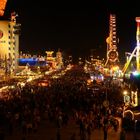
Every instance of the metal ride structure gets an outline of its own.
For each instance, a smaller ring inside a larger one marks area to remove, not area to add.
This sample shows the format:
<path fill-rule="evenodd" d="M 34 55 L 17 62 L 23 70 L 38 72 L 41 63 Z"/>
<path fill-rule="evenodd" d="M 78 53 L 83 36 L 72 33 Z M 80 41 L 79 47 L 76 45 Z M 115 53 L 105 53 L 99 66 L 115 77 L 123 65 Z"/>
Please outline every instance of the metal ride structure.
<path fill-rule="evenodd" d="M 116 36 L 116 15 L 114 14 L 110 14 L 109 29 L 109 38 L 108 36 L 106 40 L 107 46 L 107 59 L 105 65 L 105 67 L 112 68 L 110 67 L 115 66 L 117 65 L 119 61 L 118 56 L 117 46 L 118 40 Z"/>
<path fill-rule="evenodd" d="M 135 70 L 139 72 L 140 72 L 140 17 L 136 17 L 136 19 L 135 19 L 137 23 L 136 39 L 137 43 L 136 46 L 133 51 L 130 55 L 129 58 L 128 58 L 126 63 L 122 71 L 123 73 L 124 74 L 125 74 L 128 68 L 128 65 L 129 67 L 131 60 L 132 62 L 132 58 L 135 58 L 136 62 L 136 66 Z"/>

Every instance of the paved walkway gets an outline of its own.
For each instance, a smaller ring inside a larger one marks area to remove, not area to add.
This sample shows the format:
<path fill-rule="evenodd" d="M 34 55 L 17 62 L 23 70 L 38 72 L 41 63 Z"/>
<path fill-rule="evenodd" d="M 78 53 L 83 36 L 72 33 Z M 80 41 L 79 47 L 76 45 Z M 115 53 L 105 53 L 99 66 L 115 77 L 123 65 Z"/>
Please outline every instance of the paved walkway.
<path fill-rule="evenodd" d="M 26 140 L 56 140 L 57 130 L 54 125 L 54 124 L 51 123 L 47 121 L 44 121 L 40 126 L 39 130 L 35 133 L 33 133 L 33 132 L 26 137 Z M 76 136 L 76 140 L 80 140 L 79 131 L 79 127 L 72 121 L 71 121 L 68 126 L 64 126 L 64 127 L 60 129 L 61 139 L 62 140 L 70 140 L 70 136 L 75 132 Z M 92 131 L 91 138 L 90 140 L 103 140 L 103 132 L 102 128 L 100 129 L 96 129 Z M 120 127 L 119 129 L 116 133 L 113 128 L 110 128 L 108 132 L 108 140 L 120 140 Z M 22 140 L 22 135 L 20 131 L 18 129 L 16 132 L 15 130 L 12 136 L 6 136 L 5 140 Z M 129 136 L 126 140 L 134 140 L 132 139 L 134 138 Z M 120 118 L 119 121 L 121 124 Z"/>

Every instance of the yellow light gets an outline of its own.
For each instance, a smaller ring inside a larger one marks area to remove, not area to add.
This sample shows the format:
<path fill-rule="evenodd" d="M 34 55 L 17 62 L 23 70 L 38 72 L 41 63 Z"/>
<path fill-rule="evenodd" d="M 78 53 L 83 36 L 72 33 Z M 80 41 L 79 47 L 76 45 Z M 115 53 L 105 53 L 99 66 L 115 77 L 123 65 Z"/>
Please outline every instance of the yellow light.
<path fill-rule="evenodd" d="M 117 71 L 119 68 L 119 66 L 116 66 L 112 67 L 113 72 L 114 71 Z"/>
<path fill-rule="evenodd" d="M 129 92 L 125 91 L 124 90 L 123 95 L 127 95 L 127 93 Z"/>

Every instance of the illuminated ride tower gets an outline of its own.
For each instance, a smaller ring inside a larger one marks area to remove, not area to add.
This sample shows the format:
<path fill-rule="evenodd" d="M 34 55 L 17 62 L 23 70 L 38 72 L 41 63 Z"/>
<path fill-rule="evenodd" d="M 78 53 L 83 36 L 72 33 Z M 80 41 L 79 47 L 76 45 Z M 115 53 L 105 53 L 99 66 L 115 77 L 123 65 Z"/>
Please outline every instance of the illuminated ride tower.
<path fill-rule="evenodd" d="M 136 62 L 136 69 L 135 70 L 139 72 L 140 72 L 140 17 L 136 17 L 136 19 L 135 19 L 137 23 L 137 24 L 136 39 L 137 43 L 135 48 L 127 60 L 127 61 L 122 71 L 123 73 L 124 74 L 125 74 L 131 61 L 132 61 L 132 58 L 135 58 Z"/>
<path fill-rule="evenodd" d="M 105 65 L 105 67 L 110 68 L 108 69 L 112 68 L 112 67 L 117 65 L 119 61 L 118 56 L 117 45 L 118 41 L 116 40 L 118 40 L 116 36 L 116 16 L 114 14 L 110 14 L 109 29 L 109 36 L 106 40 L 107 44 L 107 59 Z"/>

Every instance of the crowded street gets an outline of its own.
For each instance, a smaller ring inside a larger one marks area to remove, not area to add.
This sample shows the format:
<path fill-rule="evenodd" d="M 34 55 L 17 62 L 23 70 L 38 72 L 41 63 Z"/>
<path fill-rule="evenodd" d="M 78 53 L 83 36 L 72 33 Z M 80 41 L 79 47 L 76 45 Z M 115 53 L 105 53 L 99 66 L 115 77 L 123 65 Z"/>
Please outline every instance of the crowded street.
<path fill-rule="evenodd" d="M 60 2 L 62 1 L 47 1 L 47 6 L 45 1 L 30 1 L 22 0 L 18 1 L 8 0 L 0 0 L 0 140 L 140 140 L 140 26 L 139 7 L 137 2 L 133 1 L 134 5 L 128 4 L 122 1 L 92 1 L 92 3 L 79 1 L 74 3 L 70 1 Z"/>
<path fill-rule="evenodd" d="M 48 79 L 48 75 L 42 78 L 47 84 L 37 84 L 42 80 L 38 79 L 33 82 L 28 83 L 23 87 L 18 86 L 14 89 L 7 92 L 7 96 L 5 98 L 1 98 L 0 114 L 1 138 L 3 137 L 7 140 L 21 139 L 24 140 L 42 140 L 46 139 L 55 140 L 55 139 L 59 140 L 74 139 L 79 140 L 105 139 L 106 136 L 109 139 L 119 139 L 121 131 L 121 122 L 123 106 L 124 104 L 122 96 L 120 87 L 118 88 L 110 83 L 105 83 L 110 85 L 109 89 L 103 88 L 106 86 L 104 81 L 98 83 L 95 81 L 90 83 L 91 87 L 87 82 L 90 78 L 89 74 L 85 72 L 83 68 L 76 66 L 71 69 L 67 71 L 64 75 L 59 73 L 60 77 L 51 75 Z M 97 90 L 93 90 L 95 85 L 99 85 Z M 107 99 L 108 103 L 105 102 Z"/>

